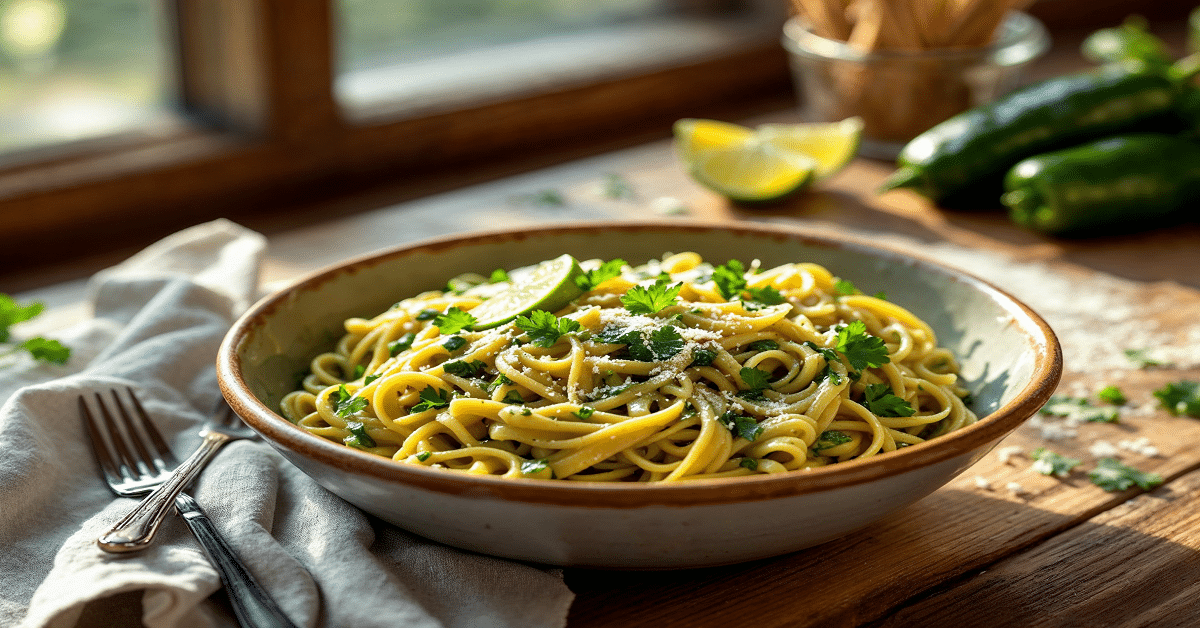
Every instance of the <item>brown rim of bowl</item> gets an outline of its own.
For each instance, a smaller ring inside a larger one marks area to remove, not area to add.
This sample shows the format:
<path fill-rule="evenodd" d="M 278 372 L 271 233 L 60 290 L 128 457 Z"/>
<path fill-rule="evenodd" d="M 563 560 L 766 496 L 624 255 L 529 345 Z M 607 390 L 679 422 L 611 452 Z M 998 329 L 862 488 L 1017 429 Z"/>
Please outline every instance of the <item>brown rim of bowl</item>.
<path fill-rule="evenodd" d="M 853 239 L 810 232 L 800 228 L 715 222 L 702 224 L 639 221 L 606 223 L 589 222 L 528 228 L 521 231 L 503 230 L 482 231 L 421 241 L 350 259 L 306 275 L 254 304 L 235 322 L 220 346 L 216 367 L 221 391 L 238 414 L 267 440 L 320 463 L 353 474 L 441 493 L 564 506 L 635 508 L 650 506 L 681 506 L 761 500 L 823 491 L 868 481 L 964 456 L 999 441 L 1045 404 L 1057 386 L 1062 370 L 1061 348 L 1053 331 L 1041 317 L 1011 295 L 972 275 L 917 256 Z M 873 458 L 854 460 L 807 471 L 673 483 L 645 484 L 502 479 L 494 476 L 476 476 L 399 463 L 315 436 L 287 421 L 252 395 L 246 387 L 236 358 L 237 350 L 251 332 L 258 317 L 270 312 L 291 291 L 314 288 L 342 273 L 420 251 L 435 252 L 480 243 L 569 234 L 657 231 L 701 233 L 719 231 L 736 235 L 765 237 L 827 247 L 859 250 L 881 258 L 912 264 L 973 286 L 993 298 L 1031 338 L 1036 355 L 1032 379 L 1011 401 L 969 426 L 926 442 Z"/>

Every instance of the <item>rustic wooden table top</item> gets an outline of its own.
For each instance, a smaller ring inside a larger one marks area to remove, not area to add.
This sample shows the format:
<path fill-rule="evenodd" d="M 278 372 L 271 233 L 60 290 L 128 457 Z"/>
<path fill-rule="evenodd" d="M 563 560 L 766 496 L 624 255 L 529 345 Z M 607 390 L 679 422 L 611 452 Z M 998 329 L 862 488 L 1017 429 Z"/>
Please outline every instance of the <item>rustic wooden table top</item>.
<path fill-rule="evenodd" d="M 1058 241 L 1030 234 L 994 212 L 951 213 L 903 191 L 877 195 L 874 190 L 893 168 L 889 163 L 861 159 L 810 193 L 771 209 L 740 209 L 698 187 L 682 174 L 666 140 L 412 202 L 389 206 L 386 197 L 360 198 L 247 224 L 268 234 L 271 247 L 264 273 L 267 282 L 285 280 L 347 256 L 429 237 L 493 227 L 576 221 L 645 218 L 672 204 L 684 207 L 684 213 L 657 215 L 665 220 L 763 222 L 851 234 L 956 266 L 999 285 L 1046 317 L 1063 342 L 1066 369 L 1060 393 L 1091 398 L 1105 385 L 1118 384 L 1128 397 L 1117 424 L 1092 423 L 1070 426 L 1050 417 L 1036 418 L 1000 444 L 1020 451 L 1006 459 L 993 452 L 944 489 L 848 537 L 790 555 L 733 566 L 687 571 L 636 573 L 566 569 L 566 582 L 578 596 L 569 614 L 569 627 L 703 626 L 1200 626 L 1200 420 L 1176 417 L 1157 407 L 1152 391 L 1171 381 L 1200 379 L 1200 229 L 1197 225 L 1096 240 Z M 1115 447 L 1124 463 L 1161 475 L 1166 483 L 1152 491 L 1107 492 L 1089 482 L 1086 471 L 1094 466 L 1101 441 Z M 27 293 L 55 305 L 47 325 L 71 316 L 82 283 L 70 281 Z M 1064 479 L 1033 472 L 1029 453 L 1040 446 L 1084 461 Z M 1125 349 L 1145 349 L 1163 365 L 1144 369 L 1124 356 Z M 610 198 L 605 183 L 626 183 L 633 197 Z M 797 120 L 795 112 L 783 111 L 748 123 Z"/>

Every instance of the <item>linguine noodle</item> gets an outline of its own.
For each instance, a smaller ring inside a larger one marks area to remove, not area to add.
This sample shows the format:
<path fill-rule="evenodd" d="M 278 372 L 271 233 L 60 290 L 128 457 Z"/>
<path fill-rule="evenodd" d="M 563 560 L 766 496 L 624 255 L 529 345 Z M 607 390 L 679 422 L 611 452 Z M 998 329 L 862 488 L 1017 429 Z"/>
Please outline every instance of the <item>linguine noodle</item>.
<path fill-rule="evenodd" d="M 555 338 L 530 331 L 533 315 L 480 332 L 468 326 L 455 332 L 444 317 L 456 309 L 466 313 L 509 284 L 457 278 L 454 290 L 427 292 L 405 300 L 371 319 L 347 319 L 344 335 L 333 350 L 315 357 L 301 387 L 280 402 L 284 416 L 313 434 L 404 463 L 502 477 L 604 481 L 668 481 L 784 472 L 872 456 L 923 442 L 977 421 L 958 381 L 956 361 L 925 322 L 885 298 L 864 295 L 817 264 L 793 263 L 766 269 L 729 262 L 716 268 L 693 252 L 666 256 L 603 281 L 543 320 L 577 322 Z M 667 306 L 653 313 L 625 305 L 630 292 L 657 291 Z"/>

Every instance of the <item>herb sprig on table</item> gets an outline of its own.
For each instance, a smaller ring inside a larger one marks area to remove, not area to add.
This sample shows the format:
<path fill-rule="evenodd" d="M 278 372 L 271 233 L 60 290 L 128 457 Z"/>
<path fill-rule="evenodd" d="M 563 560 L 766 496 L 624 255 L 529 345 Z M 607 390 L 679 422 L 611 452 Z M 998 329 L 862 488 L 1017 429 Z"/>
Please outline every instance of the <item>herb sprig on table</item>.
<path fill-rule="evenodd" d="M 12 342 L 10 326 L 33 319 L 44 311 L 44 305 L 40 302 L 33 302 L 25 305 L 19 304 L 7 294 L 0 293 L 0 357 L 23 351 L 28 353 L 36 360 L 60 364 L 67 363 L 72 351 L 57 340 L 34 336 L 22 342 Z"/>

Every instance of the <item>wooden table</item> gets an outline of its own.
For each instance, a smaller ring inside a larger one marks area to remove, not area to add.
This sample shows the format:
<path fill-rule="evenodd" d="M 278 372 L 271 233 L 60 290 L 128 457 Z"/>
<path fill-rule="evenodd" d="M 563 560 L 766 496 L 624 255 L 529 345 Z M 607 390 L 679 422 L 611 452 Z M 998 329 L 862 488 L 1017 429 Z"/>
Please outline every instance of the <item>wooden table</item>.
<path fill-rule="evenodd" d="M 1119 384 L 1131 400 L 1117 425 L 1083 424 L 1072 439 L 1048 440 L 1037 426 L 1025 425 L 1001 445 L 1026 451 L 1005 461 L 992 454 L 940 491 L 849 537 L 798 553 L 740 565 L 689 571 L 635 573 L 566 569 L 566 582 L 578 595 L 569 615 L 569 628 L 665 626 L 1200 626 L 1200 420 L 1175 417 L 1155 407 L 1151 391 L 1179 379 L 1200 380 L 1200 228 L 1192 226 L 1109 239 L 1071 242 L 1046 239 L 1019 229 L 998 213 L 947 213 L 904 191 L 878 196 L 873 190 L 891 170 L 890 164 L 862 159 L 809 194 L 765 211 L 737 208 L 691 183 L 674 162 L 668 142 L 663 141 L 395 206 L 384 197 L 349 199 L 344 205 L 298 209 L 296 213 L 246 223 L 270 235 L 271 249 L 264 276 L 268 282 L 283 280 L 353 254 L 432 236 L 493 226 L 646 217 L 669 196 L 688 208 L 685 214 L 661 217 L 667 220 L 765 222 L 849 233 L 958 266 L 997 283 L 1045 315 L 1062 339 L 1067 363 L 1061 392 L 1089 396 L 1107 383 Z M 1120 458 L 1139 468 L 1161 474 L 1167 482 L 1154 491 L 1105 492 L 1088 481 L 1085 471 L 1095 464 L 1088 447 L 1100 439 L 1114 444 L 1143 437 L 1161 452 L 1153 458 L 1122 450 Z M 1085 461 L 1063 480 L 1034 473 L 1027 452 L 1043 446 Z M 46 325 L 69 318 L 83 289 L 77 281 L 27 292 L 56 306 Z M 1124 358 L 1122 350 L 1148 348 L 1170 365 L 1143 370 Z M 609 174 L 617 174 L 637 193 L 634 199 L 611 199 L 601 189 Z M 754 122 L 796 120 L 794 112 L 784 111 Z M 560 193 L 565 204 L 548 203 L 547 189 Z"/>

